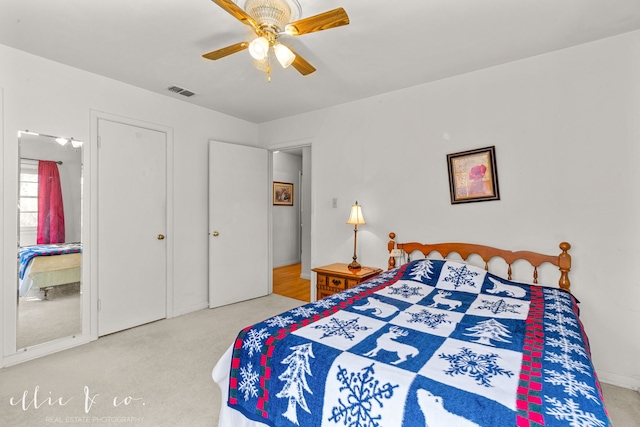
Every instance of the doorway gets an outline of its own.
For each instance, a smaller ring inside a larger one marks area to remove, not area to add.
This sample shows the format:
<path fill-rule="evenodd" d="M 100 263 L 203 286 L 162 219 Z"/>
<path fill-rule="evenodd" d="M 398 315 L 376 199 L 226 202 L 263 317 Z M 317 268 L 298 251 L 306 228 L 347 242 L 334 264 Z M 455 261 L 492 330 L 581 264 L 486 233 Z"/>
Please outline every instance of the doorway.
<path fill-rule="evenodd" d="M 312 299 L 310 273 L 311 229 L 311 146 L 302 146 L 294 148 L 287 148 L 272 152 L 272 173 L 274 183 L 281 183 L 288 188 L 290 184 L 293 189 L 291 203 L 273 203 L 272 212 L 272 241 L 273 293 L 308 302 Z"/>

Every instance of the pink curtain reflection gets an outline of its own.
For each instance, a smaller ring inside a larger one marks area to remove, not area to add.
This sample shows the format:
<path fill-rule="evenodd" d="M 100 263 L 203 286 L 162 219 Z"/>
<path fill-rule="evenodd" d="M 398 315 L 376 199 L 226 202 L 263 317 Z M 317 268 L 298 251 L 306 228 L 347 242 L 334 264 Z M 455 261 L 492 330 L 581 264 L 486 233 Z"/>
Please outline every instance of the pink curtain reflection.
<path fill-rule="evenodd" d="M 39 161 L 38 168 L 38 215 L 37 244 L 60 243 L 65 242 L 65 234 L 64 211 L 58 166 L 54 161 Z"/>

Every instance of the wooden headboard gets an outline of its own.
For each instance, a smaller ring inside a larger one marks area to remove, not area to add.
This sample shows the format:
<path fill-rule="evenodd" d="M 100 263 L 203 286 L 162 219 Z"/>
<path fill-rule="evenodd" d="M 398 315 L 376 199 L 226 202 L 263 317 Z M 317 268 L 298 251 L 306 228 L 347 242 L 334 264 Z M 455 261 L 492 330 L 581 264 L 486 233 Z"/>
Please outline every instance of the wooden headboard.
<path fill-rule="evenodd" d="M 544 263 L 550 263 L 558 267 L 560 271 L 559 287 L 570 292 L 570 281 L 568 275 L 571 268 L 571 257 L 567 251 L 572 247 L 568 242 L 559 243 L 559 247 L 562 252 L 558 255 L 547 255 L 529 251 L 510 251 L 482 245 L 465 243 L 447 243 L 425 244 L 413 242 L 405 243 L 396 243 L 395 238 L 395 233 L 391 232 L 389 236 L 388 250 L 399 249 L 410 255 L 415 251 L 419 251 L 426 257 L 433 252 L 439 252 L 444 259 L 451 253 L 458 253 L 465 261 L 472 254 L 479 255 L 485 263 L 484 269 L 489 271 L 489 262 L 492 258 L 497 257 L 504 259 L 508 266 L 508 280 L 512 280 L 512 264 L 518 260 L 527 260 L 533 267 L 533 283 L 538 283 L 538 267 Z M 389 256 L 388 269 L 393 269 L 396 265 L 395 257 Z"/>

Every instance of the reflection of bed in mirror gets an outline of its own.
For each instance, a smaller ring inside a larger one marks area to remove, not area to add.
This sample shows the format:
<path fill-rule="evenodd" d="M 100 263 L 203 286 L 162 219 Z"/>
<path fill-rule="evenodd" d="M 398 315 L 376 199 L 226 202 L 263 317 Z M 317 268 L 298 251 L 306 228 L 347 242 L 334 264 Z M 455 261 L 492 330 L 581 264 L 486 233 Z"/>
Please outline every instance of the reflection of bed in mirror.
<path fill-rule="evenodd" d="M 24 297 L 32 290 L 42 290 L 46 300 L 48 291 L 57 286 L 79 282 L 81 278 L 81 257 L 82 247 L 80 243 L 60 243 L 56 244 L 46 244 L 21 247 L 19 251 L 19 278 L 18 289 L 20 297 Z"/>

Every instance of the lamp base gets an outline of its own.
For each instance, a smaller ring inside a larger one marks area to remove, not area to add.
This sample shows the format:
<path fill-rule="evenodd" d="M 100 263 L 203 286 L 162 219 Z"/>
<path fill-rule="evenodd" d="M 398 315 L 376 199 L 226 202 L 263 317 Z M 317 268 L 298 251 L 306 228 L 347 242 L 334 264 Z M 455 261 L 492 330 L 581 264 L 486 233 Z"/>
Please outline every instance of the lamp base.
<path fill-rule="evenodd" d="M 354 260 L 353 262 L 348 265 L 348 269 L 352 270 L 357 269 L 361 269 L 361 265 L 356 261 Z"/>

